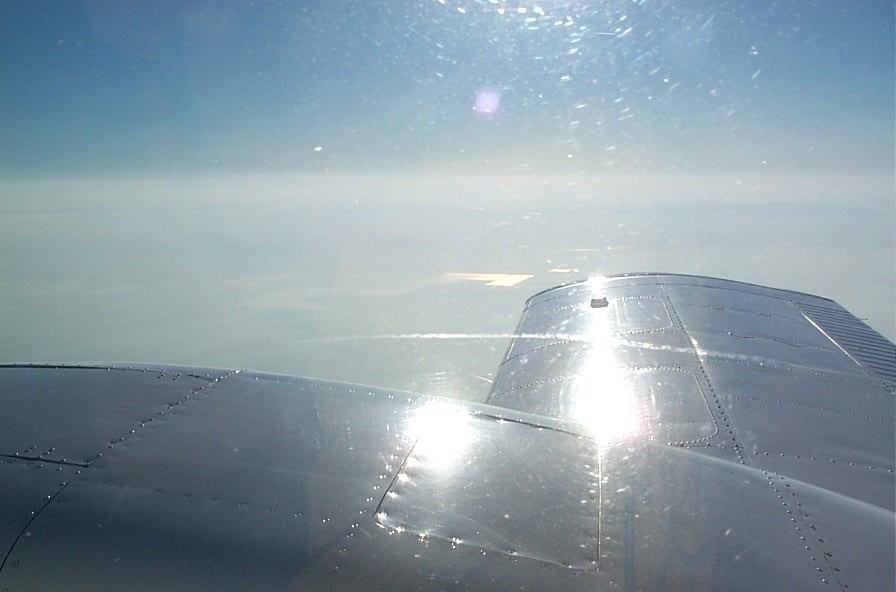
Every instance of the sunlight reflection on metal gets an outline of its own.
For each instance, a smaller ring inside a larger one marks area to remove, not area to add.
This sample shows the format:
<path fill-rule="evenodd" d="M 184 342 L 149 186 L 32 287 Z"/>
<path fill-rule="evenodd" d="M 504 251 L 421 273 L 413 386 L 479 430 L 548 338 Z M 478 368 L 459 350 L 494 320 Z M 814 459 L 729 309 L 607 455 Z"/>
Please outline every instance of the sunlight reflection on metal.
<path fill-rule="evenodd" d="M 611 445 L 643 433 L 643 420 L 635 394 L 628 379 L 613 354 L 616 341 L 611 321 L 605 309 L 608 304 L 604 289 L 605 277 L 596 277 L 589 280 L 594 296 L 604 305 L 595 311 L 586 334 L 592 346 L 590 354 L 583 363 L 583 367 L 575 382 L 576 395 L 574 409 L 575 420 L 583 425 L 600 445 Z"/>
<path fill-rule="evenodd" d="M 574 414 L 577 422 L 584 426 L 592 437 L 601 445 L 613 445 L 643 433 L 642 418 L 636 399 L 628 381 L 619 368 L 613 364 L 600 362 L 589 365 L 576 380 L 576 397 Z"/>
<path fill-rule="evenodd" d="M 607 279 L 605 276 L 594 276 L 589 278 L 586 282 L 589 287 L 591 291 L 595 296 L 599 295 L 603 295 L 605 291 L 605 286 Z"/>
<path fill-rule="evenodd" d="M 446 401 L 432 401 L 415 412 L 410 420 L 409 435 L 417 439 L 412 456 L 408 460 L 409 466 L 424 461 L 428 466 L 437 468 L 447 466 L 457 459 L 469 444 L 472 438 L 471 419 L 470 414 L 461 407 Z"/>

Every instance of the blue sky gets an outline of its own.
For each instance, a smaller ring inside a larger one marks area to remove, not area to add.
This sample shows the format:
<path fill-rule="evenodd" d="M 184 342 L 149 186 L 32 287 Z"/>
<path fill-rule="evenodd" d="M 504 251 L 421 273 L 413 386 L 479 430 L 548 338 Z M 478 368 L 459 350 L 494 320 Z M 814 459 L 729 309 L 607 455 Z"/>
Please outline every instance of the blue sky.
<path fill-rule="evenodd" d="M 320 349 L 319 337 L 406 332 L 509 332 L 526 297 L 545 287 L 594 275 L 641 270 L 695 272 L 831 296 L 892 339 L 894 288 L 894 11 L 892 2 L 641 1 L 506 3 L 485 0 L 246 3 L 164 1 L 44 2 L 0 1 L 0 292 L 0 326 L 8 336 L 0 355 L 6 361 L 119 359 L 252 368 L 417 389 L 420 382 L 389 382 L 383 367 L 417 376 L 414 360 L 452 359 L 471 376 L 492 370 L 506 344 L 447 344 L 425 357 L 430 345 L 399 343 L 371 358 L 368 342 Z M 513 273 L 533 276 L 514 288 L 487 288 L 488 302 L 475 282 L 444 284 L 440 278 L 459 273 Z"/>
<path fill-rule="evenodd" d="M 894 159 L 894 11 L 892 2 L 680 2 L 632 1 L 519 3 L 429 0 L 414 2 L 305 2 L 301 3 L 139 2 L 40 3 L 11 1 L 0 3 L 0 173 L 10 175 L 119 171 L 330 171 L 375 170 L 623 172 L 792 171 L 892 172 Z M 477 92 L 501 97 L 487 113 L 473 110 Z"/>

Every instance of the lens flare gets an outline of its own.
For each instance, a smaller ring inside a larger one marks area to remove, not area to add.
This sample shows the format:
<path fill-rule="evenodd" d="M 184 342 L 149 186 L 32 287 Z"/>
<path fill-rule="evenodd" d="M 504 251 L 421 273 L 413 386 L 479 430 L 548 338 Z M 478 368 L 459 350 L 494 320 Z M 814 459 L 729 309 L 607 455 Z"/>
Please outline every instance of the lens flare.
<path fill-rule="evenodd" d="M 502 95 L 501 90 L 493 87 L 483 87 L 478 90 L 475 95 L 473 108 L 474 112 L 481 117 L 490 118 L 495 116 L 500 108 Z"/>

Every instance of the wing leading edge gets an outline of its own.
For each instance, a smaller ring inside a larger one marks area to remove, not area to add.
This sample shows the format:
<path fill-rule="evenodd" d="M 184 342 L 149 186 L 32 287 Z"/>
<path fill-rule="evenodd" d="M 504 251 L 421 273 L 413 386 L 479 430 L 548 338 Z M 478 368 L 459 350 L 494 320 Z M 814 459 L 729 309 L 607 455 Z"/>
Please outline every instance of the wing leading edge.
<path fill-rule="evenodd" d="M 0 368 L 0 590 L 283 589 L 667 590 L 672 589 L 885 589 L 894 571 L 894 346 L 828 299 L 734 282 L 686 276 L 641 274 L 589 280 L 540 293 L 529 300 L 485 405 L 319 380 L 197 368 L 8 366 Z"/>

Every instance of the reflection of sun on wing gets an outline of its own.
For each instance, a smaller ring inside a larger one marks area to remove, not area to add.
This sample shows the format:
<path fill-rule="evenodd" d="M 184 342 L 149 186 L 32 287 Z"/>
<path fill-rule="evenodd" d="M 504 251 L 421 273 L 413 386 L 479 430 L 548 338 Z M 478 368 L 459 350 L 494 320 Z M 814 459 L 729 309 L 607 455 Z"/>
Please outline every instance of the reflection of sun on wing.
<path fill-rule="evenodd" d="M 596 440 L 602 444 L 616 443 L 644 432 L 637 398 L 629 379 L 613 356 L 615 338 L 612 323 L 606 314 L 596 314 L 590 317 L 589 326 L 583 333 L 592 346 L 590 355 L 584 359 L 582 368 L 575 382 L 575 401 L 574 408 L 575 420 L 585 426 Z M 603 293 L 604 278 L 599 277 L 589 280 L 595 294 Z M 592 300 L 592 308 L 595 301 L 602 303 L 601 309 L 608 304 L 606 297 Z"/>
<path fill-rule="evenodd" d="M 643 432 L 642 419 L 635 397 L 630 385 L 618 367 L 603 360 L 594 359 L 576 381 L 575 420 L 584 426 L 599 444 L 613 444 L 630 438 Z"/>
<path fill-rule="evenodd" d="M 408 430 L 409 435 L 417 440 L 412 458 L 408 458 L 408 462 L 425 462 L 431 466 L 443 467 L 458 458 L 470 442 L 472 435 L 469 413 L 459 406 L 443 401 L 433 401 L 418 410 L 411 419 Z"/>

